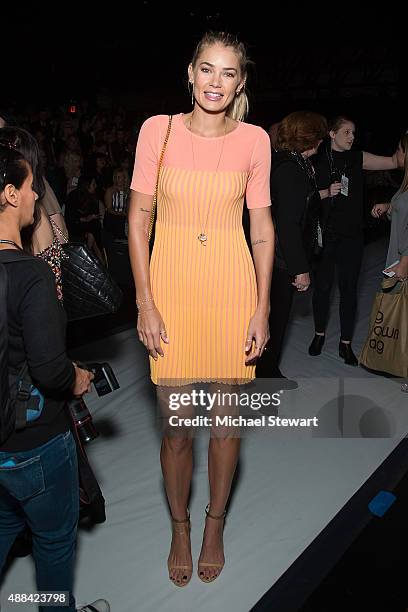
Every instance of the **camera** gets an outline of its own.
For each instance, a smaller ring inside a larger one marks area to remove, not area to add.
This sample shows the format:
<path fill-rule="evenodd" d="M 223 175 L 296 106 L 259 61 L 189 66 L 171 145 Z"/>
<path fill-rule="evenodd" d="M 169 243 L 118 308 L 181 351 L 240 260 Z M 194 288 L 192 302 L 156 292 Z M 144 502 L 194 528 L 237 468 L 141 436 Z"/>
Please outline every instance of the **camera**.
<path fill-rule="evenodd" d="M 82 398 L 74 398 L 68 402 L 68 407 L 75 427 L 79 437 L 82 442 L 88 442 L 96 438 L 99 434 L 93 424 L 92 417 L 85 402 Z"/>
<path fill-rule="evenodd" d="M 77 432 L 82 442 L 88 442 L 94 439 L 99 435 L 93 424 L 91 415 L 83 398 L 72 398 L 68 403 L 68 407 Z M 91 371 L 94 375 L 93 383 L 98 396 L 103 396 L 120 387 L 115 375 L 111 367 L 107 362 L 99 363 L 86 363 L 76 362 L 79 367 L 85 370 Z"/>
<path fill-rule="evenodd" d="M 102 363 L 94 363 L 78 364 L 82 368 L 91 371 L 94 375 L 93 383 L 98 396 L 103 396 L 119 388 L 119 384 L 115 375 L 111 367 L 106 361 Z"/>

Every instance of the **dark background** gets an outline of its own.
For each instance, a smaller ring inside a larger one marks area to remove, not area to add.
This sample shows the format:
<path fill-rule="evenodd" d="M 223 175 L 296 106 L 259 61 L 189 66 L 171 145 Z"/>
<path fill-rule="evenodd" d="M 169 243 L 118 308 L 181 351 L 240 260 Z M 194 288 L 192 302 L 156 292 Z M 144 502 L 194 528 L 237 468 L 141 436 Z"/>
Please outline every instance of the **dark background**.
<path fill-rule="evenodd" d="M 2 9 L 1 45 L 3 49 L 2 105 L 20 105 L 34 110 L 42 105 L 57 106 L 86 98 L 100 101 L 113 96 L 114 105 L 121 105 L 130 112 L 151 114 L 187 111 L 190 106 L 187 84 L 186 69 L 197 41 L 207 29 L 226 29 L 236 34 L 248 45 L 249 54 L 256 64 L 249 77 L 251 110 L 249 120 L 267 127 L 293 110 L 306 109 L 317 110 L 328 116 L 345 112 L 355 119 L 362 142 L 355 143 L 374 152 L 394 151 L 399 132 L 408 125 L 405 104 L 406 46 L 401 14 L 396 13 L 396 5 L 384 6 L 380 11 L 368 4 L 360 16 L 356 16 L 357 5 L 337 4 L 260 3 L 217 5 L 173 2 L 162 5 L 148 0 L 140 2 L 91 5 L 85 2 L 55 3 L 49 7 L 37 3 L 10 5 Z"/>

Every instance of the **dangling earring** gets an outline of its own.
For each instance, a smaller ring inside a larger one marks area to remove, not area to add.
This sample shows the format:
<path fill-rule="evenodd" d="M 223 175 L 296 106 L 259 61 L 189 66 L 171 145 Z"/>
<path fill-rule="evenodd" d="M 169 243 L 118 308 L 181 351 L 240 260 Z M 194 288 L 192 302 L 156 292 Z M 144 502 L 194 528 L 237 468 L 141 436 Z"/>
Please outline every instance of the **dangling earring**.
<path fill-rule="evenodd" d="M 189 83 L 191 86 L 191 101 L 193 107 L 194 105 L 194 83 L 193 81 L 189 81 Z"/>

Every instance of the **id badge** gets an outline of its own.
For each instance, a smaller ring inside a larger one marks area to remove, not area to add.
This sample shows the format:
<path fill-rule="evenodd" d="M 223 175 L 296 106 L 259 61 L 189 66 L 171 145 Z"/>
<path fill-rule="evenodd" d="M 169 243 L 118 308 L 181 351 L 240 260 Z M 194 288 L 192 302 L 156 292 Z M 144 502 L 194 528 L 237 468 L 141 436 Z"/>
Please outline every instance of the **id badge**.
<path fill-rule="evenodd" d="M 345 196 L 348 196 L 349 182 L 349 180 L 347 176 L 343 174 L 342 173 L 341 180 L 341 188 L 340 193 Z"/>

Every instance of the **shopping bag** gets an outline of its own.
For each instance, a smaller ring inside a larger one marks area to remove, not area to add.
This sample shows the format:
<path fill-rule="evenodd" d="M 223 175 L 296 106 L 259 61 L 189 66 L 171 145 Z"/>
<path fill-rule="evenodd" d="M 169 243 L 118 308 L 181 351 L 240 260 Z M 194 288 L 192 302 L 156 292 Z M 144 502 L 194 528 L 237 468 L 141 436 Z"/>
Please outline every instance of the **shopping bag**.
<path fill-rule="evenodd" d="M 368 336 L 359 358 L 359 363 L 370 369 L 403 377 L 408 377 L 408 281 L 400 281 L 393 279 L 384 279 L 382 283 L 382 290 L 377 292 L 372 309 Z"/>

